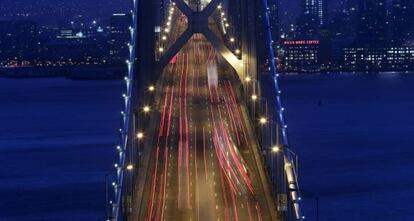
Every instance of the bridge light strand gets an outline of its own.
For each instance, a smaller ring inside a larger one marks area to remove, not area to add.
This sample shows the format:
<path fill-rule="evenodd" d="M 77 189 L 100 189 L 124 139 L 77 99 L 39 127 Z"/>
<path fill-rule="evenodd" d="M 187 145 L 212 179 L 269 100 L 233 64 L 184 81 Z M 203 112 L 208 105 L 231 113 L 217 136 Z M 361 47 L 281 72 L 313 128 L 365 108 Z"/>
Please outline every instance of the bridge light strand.
<path fill-rule="evenodd" d="M 128 72 L 124 79 L 126 83 L 126 92 L 122 96 L 124 100 L 125 104 L 124 110 L 120 113 L 123 115 L 123 127 L 119 131 L 121 135 L 121 139 L 120 143 L 116 147 L 117 151 L 119 155 L 119 160 L 114 166 L 117 168 L 116 179 L 112 184 L 114 188 L 115 193 L 114 197 L 116 201 L 109 201 L 109 203 L 112 207 L 113 217 L 118 217 L 122 197 L 120 189 L 122 188 L 123 184 L 123 175 L 125 168 L 128 169 L 126 165 L 125 166 L 126 156 L 125 151 L 127 148 L 128 131 L 129 125 L 128 126 L 129 119 L 128 119 L 131 107 L 132 86 L 131 82 L 134 78 L 134 73 L 133 69 L 135 64 L 135 45 L 132 43 L 128 43 L 129 51 L 129 58 L 126 62 L 128 67 Z M 130 34 L 130 42 L 134 42 L 137 34 L 136 31 L 137 15 L 135 17 L 137 5 L 137 0 L 133 0 L 134 10 L 131 10 L 132 18 L 133 20 L 132 24 L 129 28 Z"/>

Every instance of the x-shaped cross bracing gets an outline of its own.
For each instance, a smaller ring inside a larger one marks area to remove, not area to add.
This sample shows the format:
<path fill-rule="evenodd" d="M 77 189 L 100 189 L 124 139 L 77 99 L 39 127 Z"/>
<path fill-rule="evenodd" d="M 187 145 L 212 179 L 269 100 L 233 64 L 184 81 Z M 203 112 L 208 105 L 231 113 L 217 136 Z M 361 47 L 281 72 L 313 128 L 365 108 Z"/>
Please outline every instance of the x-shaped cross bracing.
<path fill-rule="evenodd" d="M 158 65 L 160 69 L 164 68 L 169 62 L 184 46 L 195 33 L 202 33 L 213 46 L 226 60 L 235 70 L 241 79 L 244 76 L 243 71 L 243 62 L 234 55 L 232 51 L 228 49 L 228 48 L 218 36 L 209 29 L 208 24 L 208 20 L 220 3 L 220 0 L 212 0 L 203 11 L 200 12 L 192 10 L 183 0 L 173 0 L 180 11 L 187 17 L 188 21 L 188 27 L 172 45 L 165 53 L 161 58 Z"/>

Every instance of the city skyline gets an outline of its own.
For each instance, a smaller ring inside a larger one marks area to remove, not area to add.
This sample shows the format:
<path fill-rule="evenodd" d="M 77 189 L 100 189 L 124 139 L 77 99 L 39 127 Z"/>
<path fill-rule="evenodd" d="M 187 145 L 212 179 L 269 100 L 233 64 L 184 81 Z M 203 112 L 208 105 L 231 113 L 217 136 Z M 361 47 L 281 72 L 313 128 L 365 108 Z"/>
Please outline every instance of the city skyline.
<path fill-rule="evenodd" d="M 0 97 L 2 108 L 0 115 L 0 194 L 0 220 L 13 221 L 51 220 L 68 221 L 189 221 L 272 221 L 367 220 L 388 221 L 411 220 L 414 179 L 414 165 L 412 101 L 414 78 L 414 0 L 120 0 L 0 0 Z"/>
<path fill-rule="evenodd" d="M 89 21 L 97 20 L 102 21 L 109 20 L 110 15 L 114 13 L 128 13 L 131 5 L 129 1 L 112 1 L 90 0 L 73 0 L 69 1 L 65 0 L 2 0 L 0 3 L 0 19 L 31 19 L 43 25 L 52 25 L 54 26 L 59 25 L 59 22 L 69 22 L 77 16 L 82 15 Z"/>

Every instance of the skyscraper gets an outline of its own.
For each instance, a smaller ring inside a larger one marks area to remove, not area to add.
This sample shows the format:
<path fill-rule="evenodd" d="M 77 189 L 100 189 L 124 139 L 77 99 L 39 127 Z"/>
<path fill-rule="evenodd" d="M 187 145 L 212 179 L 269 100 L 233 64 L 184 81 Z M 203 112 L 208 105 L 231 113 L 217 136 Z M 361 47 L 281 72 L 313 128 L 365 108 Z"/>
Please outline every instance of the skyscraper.
<path fill-rule="evenodd" d="M 25 20 L 20 20 L 18 21 L 0 21 L 0 57 L 6 58 L 11 57 L 20 60 L 32 61 L 33 60 L 38 48 L 38 37 L 37 26 L 34 22 Z"/>
<path fill-rule="evenodd" d="M 130 15 L 124 14 L 113 14 L 110 20 L 110 52 L 111 60 L 116 63 L 120 62 L 124 62 L 128 57 L 129 49 L 128 44 L 131 38 L 130 33 L 129 27 L 130 27 L 132 23 L 132 19 Z"/>
<path fill-rule="evenodd" d="M 298 27 L 297 34 L 299 38 L 306 39 L 316 39 L 319 35 L 319 31 L 320 27 L 324 25 L 325 21 L 326 11 L 325 2 L 327 0 L 302 0 L 302 12 L 297 21 Z"/>
<path fill-rule="evenodd" d="M 268 6 L 270 9 L 270 16 L 269 16 L 271 28 L 272 30 L 272 37 L 274 42 L 278 42 L 279 38 L 280 25 L 279 18 L 279 5 L 280 0 L 269 0 L 268 2 Z"/>
<path fill-rule="evenodd" d="M 385 42 L 386 32 L 386 18 L 387 14 L 386 5 L 386 0 L 359 0 L 358 9 L 358 16 L 359 20 L 358 25 L 358 42 L 365 44 L 377 44 Z"/>
<path fill-rule="evenodd" d="M 7 58 L 12 55 L 14 51 L 13 48 L 13 41 L 14 37 L 13 28 L 13 23 L 10 21 L 0 21 L 0 61 Z"/>
<path fill-rule="evenodd" d="M 414 0 L 393 0 L 392 3 L 391 23 L 392 39 L 394 43 L 401 44 L 413 39 L 414 35 Z"/>
<path fill-rule="evenodd" d="M 303 15 L 308 18 L 311 19 L 315 19 L 316 21 L 319 25 L 323 25 L 324 24 L 324 20 L 326 16 L 326 9 L 325 11 L 326 5 L 326 0 L 303 0 L 302 5 Z"/>

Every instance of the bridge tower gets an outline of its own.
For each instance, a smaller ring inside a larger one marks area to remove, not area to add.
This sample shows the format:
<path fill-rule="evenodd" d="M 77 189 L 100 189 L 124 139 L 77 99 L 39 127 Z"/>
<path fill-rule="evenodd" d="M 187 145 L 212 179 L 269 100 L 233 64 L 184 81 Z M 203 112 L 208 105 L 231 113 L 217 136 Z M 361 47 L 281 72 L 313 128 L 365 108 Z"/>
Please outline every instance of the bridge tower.
<path fill-rule="evenodd" d="M 236 1 L 220 0 L 212 0 L 206 4 L 202 4 L 200 0 L 196 1 L 192 0 L 187 1 L 179 0 L 166 1 L 162 0 L 152 1 L 143 1 L 135 0 L 137 2 L 137 33 L 141 33 L 137 36 L 136 43 L 138 47 L 136 62 L 136 80 L 142 83 L 155 82 L 159 77 L 163 69 L 168 63 L 188 41 L 194 33 L 200 33 L 204 35 L 215 48 L 234 69 L 242 81 L 247 77 L 256 79 L 257 72 L 256 51 L 256 38 L 257 9 L 258 4 L 256 1 L 240 0 Z M 168 48 L 164 48 L 163 53 L 156 56 L 157 49 L 156 46 L 162 32 L 159 28 L 160 24 L 156 22 L 158 17 L 164 13 L 157 8 L 162 1 L 163 5 L 176 4 L 177 8 L 188 18 L 188 27 Z M 233 18 L 228 19 L 238 25 L 233 29 L 240 34 L 240 48 L 235 51 L 228 47 L 228 42 L 216 34 L 209 28 L 208 19 L 212 17 L 217 8 L 225 7 L 224 5 L 237 9 L 232 11 Z M 200 6 L 197 10 L 197 1 Z"/>

